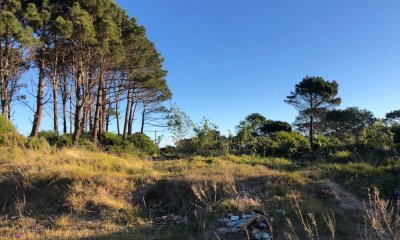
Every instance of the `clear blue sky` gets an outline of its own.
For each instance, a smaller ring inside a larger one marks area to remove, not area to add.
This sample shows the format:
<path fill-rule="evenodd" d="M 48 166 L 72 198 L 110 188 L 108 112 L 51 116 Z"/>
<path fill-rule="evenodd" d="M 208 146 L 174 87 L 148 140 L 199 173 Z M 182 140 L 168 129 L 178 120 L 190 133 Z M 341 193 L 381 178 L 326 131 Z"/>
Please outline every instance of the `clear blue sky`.
<path fill-rule="evenodd" d="M 371 110 L 380 118 L 387 112 L 400 107 L 400 1 L 396 0 L 377 1 L 373 0 L 240 0 L 118 0 L 117 2 L 132 16 L 137 17 L 139 23 L 147 28 L 148 34 L 166 59 L 165 66 L 169 71 L 168 80 L 174 94 L 174 101 L 195 120 L 200 120 L 204 116 L 219 125 L 221 130 L 234 129 L 235 125 L 249 113 L 258 112 L 272 119 L 280 119 L 292 122 L 297 113 L 293 108 L 285 104 L 283 100 L 300 80 L 307 75 L 317 75 L 329 80 L 338 80 L 340 87 L 340 95 L 343 100 L 342 107 L 357 106 Z"/>
<path fill-rule="evenodd" d="M 258 112 L 271 119 L 277 119 L 293 122 L 297 112 L 282 101 L 294 89 L 294 85 L 307 75 L 317 75 L 329 80 L 338 80 L 340 87 L 340 95 L 343 100 L 342 107 L 357 106 L 371 110 L 380 118 L 387 112 L 400 107 L 400 1 L 396 0 L 259 0 L 117 0 L 119 4 L 126 9 L 129 15 L 137 17 L 139 23 L 147 28 L 149 38 L 153 41 L 166 60 L 165 67 L 169 72 L 168 81 L 174 95 L 174 101 L 197 122 L 204 116 L 219 126 L 224 134 L 229 129 L 233 130 L 240 120 L 250 113 Z M 26 132 L 25 125 L 17 120 L 17 125 L 23 128 L 22 132 Z M 51 128 L 51 120 L 45 123 Z"/>

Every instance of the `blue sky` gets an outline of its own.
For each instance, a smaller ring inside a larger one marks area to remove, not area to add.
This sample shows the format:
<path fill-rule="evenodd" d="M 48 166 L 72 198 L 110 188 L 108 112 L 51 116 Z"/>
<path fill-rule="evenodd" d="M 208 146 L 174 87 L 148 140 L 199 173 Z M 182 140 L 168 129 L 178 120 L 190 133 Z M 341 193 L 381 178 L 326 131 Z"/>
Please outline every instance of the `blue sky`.
<path fill-rule="evenodd" d="M 283 102 L 284 98 L 294 89 L 294 85 L 308 75 L 317 75 L 329 80 L 337 80 L 340 86 L 340 95 L 343 100 L 342 107 L 357 106 L 373 111 L 378 117 L 383 117 L 386 112 L 400 108 L 400 1 L 396 0 L 334 0 L 228 0 L 116 0 L 131 16 L 135 16 L 140 24 L 146 27 L 148 35 L 165 58 L 165 67 L 169 72 L 168 81 L 174 95 L 173 101 L 196 121 L 200 121 L 203 116 L 207 117 L 226 134 L 228 129 L 233 130 L 240 120 L 250 113 L 258 112 L 271 119 L 293 121 L 297 113 L 294 109 Z M 21 115 L 16 122 L 24 134 L 26 124 L 22 123 Z M 51 120 L 46 120 L 44 128 L 51 127 Z"/>
<path fill-rule="evenodd" d="M 340 87 L 340 95 L 343 99 L 342 107 L 357 106 L 371 110 L 381 118 L 387 112 L 400 107 L 400 1 L 352 0 L 311 0 L 228 0 L 117 0 L 118 3 L 147 28 L 148 34 L 166 59 L 165 66 L 169 71 L 168 80 L 174 94 L 174 101 L 195 120 L 200 120 L 204 115 L 219 126 L 221 130 L 234 129 L 235 125 L 249 113 L 259 112 L 272 119 L 280 119 L 292 122 L 297 113 L 292 107 L 285 104 L 283 100 L 300 80 L 307 75 L 317 75 L 329 80 L 338 80 Z"/>

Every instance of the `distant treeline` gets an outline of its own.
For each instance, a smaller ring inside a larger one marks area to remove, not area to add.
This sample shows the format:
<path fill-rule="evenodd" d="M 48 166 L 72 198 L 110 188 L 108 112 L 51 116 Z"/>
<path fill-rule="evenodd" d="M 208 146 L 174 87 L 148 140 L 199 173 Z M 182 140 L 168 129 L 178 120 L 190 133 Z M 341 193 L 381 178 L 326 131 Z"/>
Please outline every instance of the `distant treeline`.
<path fill-rule="evenodd" d="M 200 125 L 194 127 L 188 116 L 179 110 L 170 121 L 176 142 L 176 147 L 168 147 L 163 149 L 164 154 L 201 155 L 218 155 L 225 154 L 269 156 L 294 158 L 298 157 L 327 158 L 347 161 L 366 156 L 397 155 L 400 151 L 400 110 L 388 113 L 384 119 L 377 119 L 371 111 L 352 107 L 341 109 L 336 108 L 341 104 L 341 98 L 337 97 L 339 86 L 336 81 L 327 81 L 320 77 L 305 77 L 286 98 L 285 102 L 295 107 L 300 112 L 293 124 L 281 121 L 270 120 L 258 113 L 250 114 L 237 126 L 235 135 L 224 136 L 220 134 L 217 127 L 205 119 Z M 193 129 L 194 137 L 188 138 L 184 137 Z"/>
<path fill-rule="evenodd" d="M 118 134 L 125 138 L 132 133 L 134 119 L 139 115 L 142 120 L 140 124 L 142 134 L 146 125 L 158 120 L 153 116 L 165 110 L 162 103 L 171 98 L 171 93 L 165 80 L 166 72 L 162 67 L 163 59 L 157 51 L 154 45 L 146 36 L 145 29 L 137 24 L 134 18 L 130 19 L 126 13 L 112 0 L 1 0 L 0 5 L 0 107 L 2 116 L 11 120 L 15 102 L 21 102 L 31 109 L 33 122 L 30 136 L 38 137 L 44 112 L 50 112 L 54 120 L 53 127 L 54 133 L 72 134 L 72 144 L 77 145 L 83 133 L 90 133 L 92 142 L 103 141 L 103 137 L 112 121 L 116 122 Z M 22 94 L 21 89 L 34 88 L 32 94 L 36 101 L 35 105 L 27 101 L 27 96 Z M 29 69 L 33 73 L 30 86 L 20 80 Z"/>

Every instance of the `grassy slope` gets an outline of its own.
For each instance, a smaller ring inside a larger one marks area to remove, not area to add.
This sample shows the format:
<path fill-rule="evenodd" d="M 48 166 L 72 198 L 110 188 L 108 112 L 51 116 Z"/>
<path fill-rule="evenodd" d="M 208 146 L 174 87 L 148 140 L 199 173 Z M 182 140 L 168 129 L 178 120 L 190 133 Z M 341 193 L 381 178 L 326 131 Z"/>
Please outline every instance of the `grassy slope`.
<path fill-rule="evenodd" d="M 215 239 L 216 219 L 224 216 L 227 212 L 232 211 L 238 214 L 253 209 L 265 210 L 273 220 L 275 239 L 283 239 L 287 228 L 285 218 L 291 218 L 300 235 L 304 234 L 300 228 L 293 209 L 293 196 L 297 197 L 304 212 L 313 212 L 319 221 L 323 222 L 322 215 L 333 210 L 336 220 L 338 237 L 357 238 L 359 233 L 353 230 L 361 227 L 362 221 L 360 211 L 353 209 L 344 209 L 338 200 L 325 192 L 333 191 L 329 186 L 328 179 L 337 180 L 348 187 L 353 185 L 359 187 L 361 183 L 354 174 L 360 173 L 364 180 L 372 175 L 377 174 L 372 182 L 379 181 L 379 177 L 399 168 L 382 169 L 377 172 L 372 170 L 367 166 L 324 165 L 298 168 L 286 159 L 258 159 L 250 157 L 198 158 L 160 162 L 145 160 L 129 155 L 119 157 L 103 153 L 90 152 L 82 149 L 46 150 L 30 151 L 13 148 L 0 148 L 0 211 L 0 239 L 13 239 L 23 233 L 23 239 L 147 239 Z M 171 225 L 159 226 L 152 221 L 161 214 L 174 213 L 190 218 L 189 224 L 183 226 Z M 320 234 L 327 234 L 327 229 L 321 223 Z M 277 209 L 283 209 L 288 213 L 283 216 Z M 229 237 L 242 239 L 243 235 Z"/>

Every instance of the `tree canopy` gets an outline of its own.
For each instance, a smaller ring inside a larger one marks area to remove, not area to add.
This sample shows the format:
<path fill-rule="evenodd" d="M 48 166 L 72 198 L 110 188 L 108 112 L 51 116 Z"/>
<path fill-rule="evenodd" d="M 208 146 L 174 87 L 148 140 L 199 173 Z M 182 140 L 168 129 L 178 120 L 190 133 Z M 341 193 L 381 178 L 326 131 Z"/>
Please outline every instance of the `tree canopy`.
<path fill-rule="evenodd" d="M 151 120 L 150 115 L 164 112 L 163 102 L 173 97 L 165 79 L 167 73 L 163 68 L 163 59 L 153 43 L 147 38 L 145 29 L 137 24 L 136 19 L 130 17 L 112 0 L 69 0 L 65 1 L 53 0 L 10 0 L 0 2 L 0 89 L 1 111 L 3 116 L 10 118 L 10 108 L 18 93 L 20 76 L 30 67 L 37 69 L 33 84 L 36 88 L 32 94 L 37 102 L 32 107 L 29 101 L 24 102 L 34 113 L 31 136 L 38 137 L 43 116 L 48 104 L 52 103 L 54 132 L 58 133 L 59 107 L 62 111 L 63 133 L 68 133 L 67 124 L 70 128 L 69 133 L 73 134 L 73 143 L 77 144 L 82 133 L 89 132 L 94 143 L 100 141 L 111 123 L 112 117 L 116 119 L 118 131 L 120 133 L 122 115 L 120 105 L 128 106 L 125 110 L 124 135 L 131 134 L 136 112 L 142 109 L 142 133 L 145 125 Z"/>
<path fill-rule="evenodd" d="M 295 107 L 299 112 L 301 114 L 309 118 L 309 123 L 308 127 L 309 131 L 309 139 L 311 144 L 313 143 L 314 125 L 313 127 L 314 119 L 322 114 L 327 110 L 339 105 L 341 102 L 341 98 L 337 97 L 339 85 L 336 81 L 329 82 L 325 80 L 321 77 L 305 77 L 300 83 L 296 84 L 295 89 L 286 99 L 285 102 Z"/>

